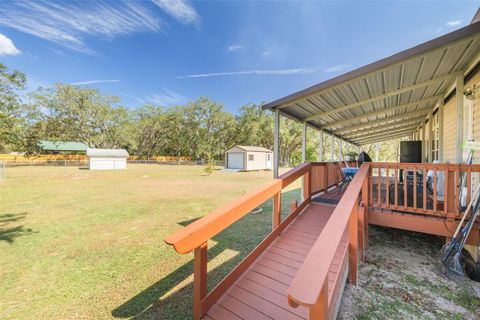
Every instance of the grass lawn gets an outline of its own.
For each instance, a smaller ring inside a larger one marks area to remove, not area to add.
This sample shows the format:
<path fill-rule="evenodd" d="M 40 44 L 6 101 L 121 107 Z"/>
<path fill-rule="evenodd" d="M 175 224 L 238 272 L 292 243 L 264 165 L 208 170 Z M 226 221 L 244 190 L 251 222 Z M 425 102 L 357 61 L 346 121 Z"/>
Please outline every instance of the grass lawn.
<path fill-rule="evenodd" d="M 162 241 L 165 236 L 233 199 L 250 191 L 271 179 L 271 172 L 227 173 L 217 171 L 211 176 L 204 176 L 201 166 L 167 166 L 138 164 L 129 166 L 126 171 L 93 172 L 76 168 L 50 167 L 29 167 L 7 168 L 6 179 L 0 182 L 0 319 L 91 319 L 120 318 L 185 319 L 191 317 L 192 283 L 192 254 L 180 255 Z M 210 289 L 259 243 L 271 228 L 271 202 L 263 204 L 264 213 L 256 215 L 249 215 L 209 242 L 209 285 Z M 293 198 L 299 196 L 298 183 L 287 189 L 282 199 L 285 216 Z"/>

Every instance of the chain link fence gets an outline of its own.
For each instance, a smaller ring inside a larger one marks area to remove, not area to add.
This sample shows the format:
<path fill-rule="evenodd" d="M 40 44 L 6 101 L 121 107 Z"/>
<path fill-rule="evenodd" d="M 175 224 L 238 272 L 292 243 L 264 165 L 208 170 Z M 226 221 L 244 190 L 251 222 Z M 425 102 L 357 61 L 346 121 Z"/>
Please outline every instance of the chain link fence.
<path fill-rule="evenodd" d="M 61 173 L 63 167 L 63 175 L 75 174 L 75 170 L 88 170 L 89 164 L 89 160 L 55 160 L 24 159 L 20 160 L 0 160 L 0 180 L 7 178 L 9 171 L 17 169 L 17 172 L 22 171 L 26 175 L 28 174 L 35 175 L 41 167 L 46 169 L 49 167 L 56 169 L 51 172 Z M 154 160 L 127 160 L 127 171 L 128 169 L 128 164 L 151 166 L 155 165 L 170 166 L 202 166 L 206 165 L 206 161 L 201 159 L 199 160 L 174 160 L 170 161 Z M 216 161 L 216 166 L 220 167 L 224 166 L 224 161 Z M 26 170 L 19 170 L 23 168 Z M 36 167 L 38 170 L 34 171 Z M 16 177 L 19 174 L 15 174 Z"/>

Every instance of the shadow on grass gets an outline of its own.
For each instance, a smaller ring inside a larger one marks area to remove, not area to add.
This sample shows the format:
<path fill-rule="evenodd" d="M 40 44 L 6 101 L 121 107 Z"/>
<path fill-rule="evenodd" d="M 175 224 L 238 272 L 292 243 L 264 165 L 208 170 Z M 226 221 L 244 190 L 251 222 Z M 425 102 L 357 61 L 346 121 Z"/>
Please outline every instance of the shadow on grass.
<path fill-rule="evenodd" d="M 187 319 L 192 317 L 193 285 L 191 281 L 166 297 L 162 298 L 193 274 L 193 259 L 188 262 L 113 310 L 111 316 L 119 318 L 148 319 Z M 208 277 L 208 284 L 209 292 L 219 282 L 247 255 L 259 244 L 271 230 L 271 199 L 260 206 L 264 209 L 262 214 L 249 214 L 212 239 L 217 243 L 208 250 L 208 260 L 210 261 L 227 250 L 238 252 L 235 256 L 213 268 L 209 268 Z M 282 216 L 286 217 L 292 199 L 298 199 L 300 189 L 297 189 L 282 193 Z M 192 220 L 179 222 L 180 225 L 185 226 L 196 220 Z"/>
<path fill-rule="evenodd" d="M 24 212 L 23 213 L 11 214 L 13 213 L 4 214 L 0 215 L 0 241 L 4 241 L 8 243 L 13 243 L 16 238 L 34 233 L 36 233 L 32 229 L 21 226 L 9 227 L 9 224 L 17 222 L 24 219 L 28 213 Z"/>

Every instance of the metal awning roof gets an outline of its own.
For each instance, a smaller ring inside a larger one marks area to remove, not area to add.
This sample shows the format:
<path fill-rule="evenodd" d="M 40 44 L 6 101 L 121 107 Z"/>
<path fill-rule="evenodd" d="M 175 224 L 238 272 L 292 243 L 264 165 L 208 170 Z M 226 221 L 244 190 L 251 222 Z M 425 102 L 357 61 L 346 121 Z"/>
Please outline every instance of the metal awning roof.
<path fill-rule="evenodd" d="M 464 76 L 480 62 L 480 20 L 465 27 L 391 56 L 269 103 L 264 105 L 263 109 L 278 110 L 283 115 L 306 124 L 317 129 L 322 129 L 352 143 L 360 145 L 409 135 L 422 123 L 441 99 L 446 97 L 451 92 L 457 75 Z"/>

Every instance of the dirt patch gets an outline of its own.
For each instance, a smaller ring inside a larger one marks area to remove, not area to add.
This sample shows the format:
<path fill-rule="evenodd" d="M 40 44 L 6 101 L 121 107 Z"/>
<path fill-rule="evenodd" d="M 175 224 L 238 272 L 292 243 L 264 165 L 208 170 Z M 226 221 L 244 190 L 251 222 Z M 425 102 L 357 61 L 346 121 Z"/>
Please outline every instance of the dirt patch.
<path fill-rule="evenodd" d="M 473 287 L 478 284 L 470 280 L 458 281 L 446 278 L 439 272 L 438 263 L 438 253 L 444 242 L 442 238 L 423 234 L 378 227 L 370 227 L 370 246 L 366 253 L 365 263 L 360 264 L 358 286 L 356 287 L 347 284 L 337 319 L 480 319 L 480 299 L 475 293 Z"/>

